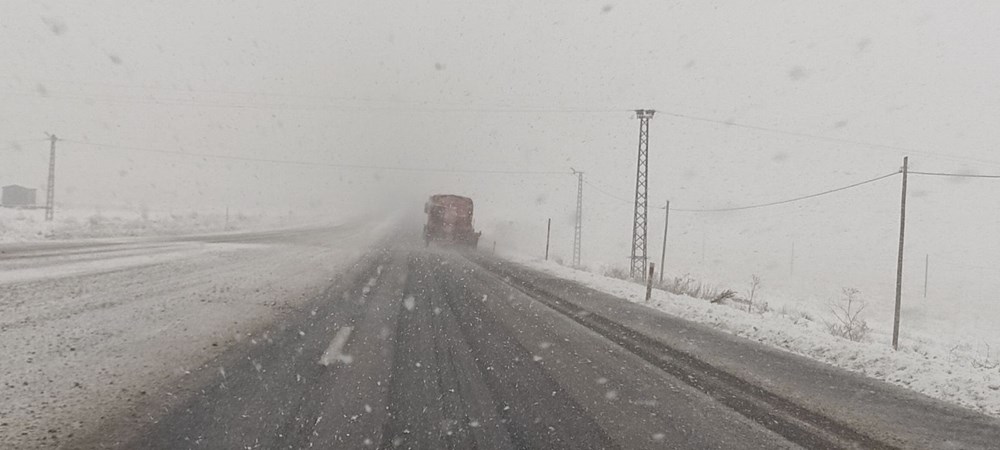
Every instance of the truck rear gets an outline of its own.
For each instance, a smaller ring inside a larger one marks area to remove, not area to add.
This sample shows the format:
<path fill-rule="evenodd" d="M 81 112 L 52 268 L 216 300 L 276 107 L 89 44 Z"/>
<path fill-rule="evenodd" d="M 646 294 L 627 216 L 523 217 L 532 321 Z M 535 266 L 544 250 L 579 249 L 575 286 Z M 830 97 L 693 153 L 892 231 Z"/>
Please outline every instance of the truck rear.
<path fill-rule="evenodd" d="M 476 232 L 473 227 L 473 218 L 474 208 L 473 201 L 469 198 L 456 195 L 441 194 L 431 196 L 425 205 L 424 211 L 427 215 L 427 222 L 424 227 L 424 239 L 427 246 L 433 241 L 437 241 L 472 247 L 477 247 L 481 232 Z"/>

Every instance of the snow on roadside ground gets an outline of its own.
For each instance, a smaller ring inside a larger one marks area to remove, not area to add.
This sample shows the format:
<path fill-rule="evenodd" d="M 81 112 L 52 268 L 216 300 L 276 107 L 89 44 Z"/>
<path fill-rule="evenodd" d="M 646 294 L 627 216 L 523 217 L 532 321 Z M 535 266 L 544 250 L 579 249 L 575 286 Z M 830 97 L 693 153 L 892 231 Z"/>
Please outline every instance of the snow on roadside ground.
<path fill-rule="evenodd" d="M 58 447 L 95 429 L 102 422 L 127 413 L 148 396 L 158 398 L 173 396 L 168 388 L 235 342 L 256 338 L 264 325 L 323 291 L 343 269 L 386 232 L 386 225 L 371 227 L 366 224 L 345 227 L 280 243 L 236 244 L 212 244 L 153 256 L 154 261 L 135 260 L 133 256 L 112 255 L 115 270 L 107 271 L 108 261 L 72 261 L 72 265 L 89 264 L 101 270 L 54 274 L 45 280 L 27 276 L 0 282 L 0 380 L 0 448 L 27 448 Z"/>
<path fill-rule="evenodd" d="M 684 319 L 709 325 L 733 334 L 916 391 L 935 398 L 964 406 L 1000 418 L 1000 368 L 995 360 L 988 359 L 973 345 L 946 343 L 927 330 L 901 334 L 900 350 L 894 352 L 888 344 L 891 340 L 891 326 L 874 323 L 868 338 L 861 342 L 854 342 L 830 334 L 827 324 L 833 318 L 829 311 L 800 304 L 777 305 L 768 298 L 772 309 L 762 312 L 747 312 L 745 305 L 713 304 L 705 300 L 654 289 L 649 306 Z M 594 289 L 637 303 L 645 303 L 645 287 L 633 282 L 607 277 L 562 266 L 555 263 L 514 256 L 513 260 L 558 277 L 576 281 Z"/>
<path fill-rule="evenodd" d="M 314 222 L 313 218 L 257 213 L 247 214 L 233 211 L 227 219 L 225 211 L 199 212 L 195 211 L 177 212 L 119 209 L 99 209 L 73 208 L 57 209 L 54 221 L 48 223 L 44 219 L 45 209 L 20 209 L 0 208 L 0 242 L 21 242 L 51 239 L 72 239 L 106 237 L 123 237 L 185 234 L 232 230 L 252 230 L 294 225 L 300 226 L 307 222 Z"/>

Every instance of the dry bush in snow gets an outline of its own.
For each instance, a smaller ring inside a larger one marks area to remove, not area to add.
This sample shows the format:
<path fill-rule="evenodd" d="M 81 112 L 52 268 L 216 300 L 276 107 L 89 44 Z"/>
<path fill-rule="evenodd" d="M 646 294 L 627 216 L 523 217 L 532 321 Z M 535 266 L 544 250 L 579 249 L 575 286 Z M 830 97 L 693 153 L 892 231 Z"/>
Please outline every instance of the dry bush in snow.
<path fill-rule="evenodd" d="M 861 314 L 867 306 L 866 302 L 860 297 L 860 291 L 855 288 L 842 288 L 843 296 L 837 301 L 831 302 L 829 306 L 834 316 L 836 321 L 826 323 L 831 334 L 857 342 L 864 340 L 870 330 L 868 324 L 861 316 Z"/>

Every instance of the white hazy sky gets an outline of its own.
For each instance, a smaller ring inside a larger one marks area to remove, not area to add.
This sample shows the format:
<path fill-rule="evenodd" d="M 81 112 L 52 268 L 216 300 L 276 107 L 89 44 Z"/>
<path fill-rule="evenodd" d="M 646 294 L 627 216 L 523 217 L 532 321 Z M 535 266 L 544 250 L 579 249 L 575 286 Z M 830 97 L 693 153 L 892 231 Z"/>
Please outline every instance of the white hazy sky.
<path fill-rule="evenodd" d="M 148 152 L 139 149 L 361 165 L 490 170 L 586 171 L 587 179 L 614 196 L 629 199 L 634 182 L 637 123 L 629 109 L 652 108 L 662 111 L 651 121 L 650 192 L 657 205 L 670 198 L 677 208 L 725 207 L 777 200 L 849 184 L 896 170 L 907 153 L 916 169 L 1000 174 L 999 129 L 1000 3 L 886 1 L 802 2 L 376 1 L 3 1 L 0 23 L 0 183 L 44 187 L 47 158 L 44 132 L 60 135 L 58 200 L 67 205 L 169 209 L 357 210 L 366 206 L 414 203 L 435 192 L 464 193 L 477 199 L 479 226 L 508 246 L 535 251 L 544 239 L 544 218 L 554 217 L 554 253 L 569 260 L 576 179 L 568 175 L 443 174 L 271 164 Z M 739 280 L 756 271 L 768 279 L 857 285 L 881 296 L 892 289 L 898 213 L 898 178 L 806 203 L 730 214 L 673 214 L 670 268 Z M 1000 181 L 959 182 L 922 177 L 912 182 L 911 273 L 922 272 L 923 256 L 993 268 L 1000 244 L 994 236 L 1000 217 L 991 201 L 1000 195 Z M 591 264 L 625 264 L 631 225 L 631 206 L 587 187 L 584 258 Z M 816 139 L 694 120 L 683 115 L 910 150 Z M 662 217 L 651 218 L 650 253 L 658 256 Z M 792 243 L 796 243 L 796 277 L 789 277 Z M 966 283 L 953 276 L 949 296 Z M 913 276 L 911 290 L 923 283 Z"/>

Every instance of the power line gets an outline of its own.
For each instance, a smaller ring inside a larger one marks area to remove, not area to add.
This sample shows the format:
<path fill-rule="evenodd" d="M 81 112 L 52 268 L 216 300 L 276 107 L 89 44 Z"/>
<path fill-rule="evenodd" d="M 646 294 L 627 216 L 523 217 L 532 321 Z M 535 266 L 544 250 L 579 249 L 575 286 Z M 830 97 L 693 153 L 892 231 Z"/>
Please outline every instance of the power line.
<path fill-rule="evenodd" d="M 169 150 L 99 143 L 59 138 L 64 142 L 87 146 L 120 150 L 210 158 L 248 162 L 282 164 L 318 167 L 329 167 L 347 169 L 362 169 L 410 172 L 455 173 L 498 174 L 535 175 L 567 174 L 563 171 L 502 170 L 480 169 L 461 169 L 373 165 L 359 164 L 346 164 L 299 160 L 262 158 L 190 152 L 178 150 Z"/>
<path fill-rule="evenodd" d="M 840 138 L 786 130 L 726 120 L 722 120 L 661 110 L 656 111 L 661 114 L 683 119 L 722 125 L 790 136 L 843 144 L 847 144 L 891 151 L 897 153 L 917 154 L 959 161 L 970 161 L 994 165 L 1000 165 L 1000 161 L 964 156 L 954 156 L 919 150 L 907 147 Z"/>
<path fill-rule="evenodd" d="M 735 207 L 705 209 L 679 208 L 671 207 L 671 211 L 688 212 L 692 213 L 715 212 L 724 212 L 760 208 L 779 205 L 813 198 L 849 189 L 871 183 L 899 174 L 900 170 L 891 173 L 863 181 L 840 187 L 816 193 L 779 201 Z M 631 201 L 615 195 L 597 186 L 589 181 L 585 181 L 585 183 L 604 195 L 624 203 L 631 203 Z M 662 211 L 665 207 L 656 207 Z"/>
<path fill-rule="evenodd" d="M 131 85 L 125 84 L 90 81 L 80 81 L 45 79 L 38 80 L 46 83 L 88 85 L 125 89 L 137 89 L 151 91 L 156 90 L 189 94 L 200 94 L 298 98 L 316 100 L 314 99 L 354 102 L 369 102 L 389 104 L 404 104 L 428 106 L 435 105 L 468 107 L 473 106 L 466 102 L 431 101 L 406 99 L 382 99 L 370 97 L 346 96 L 337 96 L 318 94 L 288 93 L 277 92 L 242 90 L 200 89 L 189 87 L 177 87 L 148 84 Z M 632 108 L 616 108 L 612 109 L 602 108 L 588 108 L 574 107 L 554 108 L 507 104 L 488 104 L 479 106 L 490 111 L 496 110 L 504 112 L 619 112 L 633 112 Z M 9 92 L 10 95 L 48 97 L 93 100 L 93 96 L 78 95 L 72 96 L 53 96 L 48 93 L 42 94 L 35 92 Z M 8 79 L 18 81 L 25 81 L 20 77 L 0 76 L 0 79 Z M 125 98 L 122 100 L 150 100 L 148 99 Z"/>
<path fill-rule="evenodd" d="M 938 264 L 943 264 L 953 266 L 993 271 L 998 269 L 995 267 L 989 267 L 985 266 L 973 265 L 952 261 L 947 259 L 943 259 L 937 256 L 936 256 L 934 262 Z"/>
<path fill-rule="evenodd" d="M 909 174 L 913 174 L 931 176 L 955 177 L 964 178 L 981 178 L 996 179 L 1000 179 L 1000 175 L 989 175 L 969 174 L 953 173 L 931 172 L 912 171 L 908 171 Z"/>
<path fill-rule="evenodd" d="M 193 100 L 173 98 L 165 99 L 128 97 L 122 98 L 81 95 L 59 95 L 51 93 L 42 94 L 35 92 L 8 92 L 0 94 L 45 99 L 60 99 L 87 103 L 98 102 L 117 104 L 139 104 L 169 106 L 183 106 L 256 110 L 330 110 L 348 112 L 413 112 L 436 113 L 538 114 L 579 113 L 587 114 L 635 112 L 627 108 L 553 107 L 542 107 L 507 104 L 477 105 L 468 103 L 398 99 L 381 99 L 366 97 L 344 97 L 255 91 L 186 89 L 145 85 L 139 86 L 81 82 L 80 84 L 91 84 L 130 89 L 153 89 L 194 94 L 199 93 L 230 95 L 320 99 L 328 102 L 316 103 L 297 103 L 215 102 L 201 102 Z M 948 155 L 907 147 L 813 134 L 688 114 L 679 112 L 655 109 L 662 114 L 677 118 L 808 139 L 865 147 L 899 153 L 915 154 L 955 161 L 969 161 L 1000 166 L 1000 161 L 974 157 Z"/>
<path fill-rule="evenodd" d="M 380 99 L 368 97 L 345 97 L 256 91 L 189 89 L 150 85 L 127 85 L 108 83 L 57 81 L 50 82 L 69 84 L 88 84 L 129 89 L 159 90 L 191 94 L 206 94 L 319 99 L 327 101 L 316 103 L 260 103 L 251 101 L 233 102 L 208 102 L 175 98 L 164 99 L 127 97 L 123 98 L 93 96 L 76 94 L 58 95 L 53 93 L 21 92 L 9 92 L 0 94 L 46 99 L 60 99 L 90 103 L 95 102 L 181 106 L 258 110 L 331 110 L 347 112 L 413 112 L 436 113 L 540 114 L 577 113 L 589 114 L 604 113 L 630 113 L 635 111 L 629 108 L 545 107 L 505 104 L 492 104 L 478 105 L 461 102 L 451 102 L 396 99 Z M 956 161 L 969 161 L 1000 166 L 1000 161 L 974 157 L 948 155 L 901 146 L 827 136 L 694 115 L 680 112 L 657 109 L 662 114 L 677 118 L 808 139 L 865 147 L 897 153 L 916 154 Z M 12 77 L 1 78 L 18 79 Z"/>
<path fill-rule="evenodd" d="M 585 179 L 584 183 L 591 187 L 600 193 L 601 193 L 608 197 L 619 201 L 625 203 L 631 204 L 633 201 L 615 195 L 602 188 L 590 181 Z"/>
<path fill-rule="evenodd" d="M 737 207 L 710 209 L 692 209 L 672 208 L 673 211 L 690 212 L 723 212 L 743 210 L 767 207 L 790 203 L 822 196 L 849 189 L 871 183 L 899 174 L 900 170 L 884 175 L 849 185 L 812 194 L 779 201 Z"/>
<path fill-rule="evenodd" d="M 190 87 L 179 87 L 150 84 L 127 84 L 80 80 L 35 79 L 31 82 L 51 84 L 78 85 L 104 87 L 123 89 L 172 92 L 192 94 L 197 94 L 259 96 L 265 96 L 314 99 L 321 98 L 343 100 L 362 100 L 357 97 L 341 97 L 311 94 L 301 94 L 260 91 L 215 89 L 202 89 Z M 27 81 L 19 77 L 0 76 L 0 79 L 5 79 L 23 82 Z"/>
<path fill-rule="evenodd" d="M 6 139 L 0 140 L 0 142 L 5 143 L 18 143 L 41 142 L 46 142 L 50 139 L 46 138 L 28 138 L 24 139 Z"/>
<path fill-rule="evenodd" d="M 301 103 L 205 102 L 184 99 L 126 98 L 102 97 L 95 96 L 42 94 L 26 92 L 0 92 L 1 95 L 18 96 L 40 99 L 54 99 L 76 101 L 90 104 L 96 102 L 116 104 L 129 104 L 218 108 L 258 110 L 273 110 L 280 109 L 287 110 L 365 112 L 434 112 L 449 113 L 453 112 L 509 114 L 514 113 L 581 113 L 585 114 L 608 113 L 623 113 L 631 111 L 626 109 L 596 108 L 519 107 L 500 105 L 490 105 L 480 106 L 468 104 L 395 100 L 361 99 L 340 99 L 351 104 L 319 103 Z M 365 102 L 382 104 L 365 106 Z"/>

